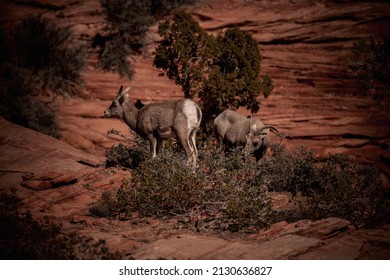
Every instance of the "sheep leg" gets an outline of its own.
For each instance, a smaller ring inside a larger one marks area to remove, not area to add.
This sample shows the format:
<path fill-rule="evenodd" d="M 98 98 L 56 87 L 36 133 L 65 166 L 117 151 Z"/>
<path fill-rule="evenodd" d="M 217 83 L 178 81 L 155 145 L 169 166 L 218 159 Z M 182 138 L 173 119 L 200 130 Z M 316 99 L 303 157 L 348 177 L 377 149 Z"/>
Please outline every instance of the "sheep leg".
<path fill-rule="evenodd" d="M 195 163 L 195 165 L 198 157 L 198 152 L 196 144 L 196 130 L 193 130 L 190 135 L 190 142 L 192 150 L 192 155 L 193 163 Z"/>
<path fill-rule="evenodd" d="M 156 157 L 157 141 L 157 139 L 151 134 L 150 133 L 147 137 L 148 140 L 150 144 L 150 152 L 152 159 Z"/>
<path fill-rule="evenodd" d="M 192 163 L 195 167 L 196 161 L 195 159 L 194 161 L 193 155 L 194 151 L 192 149 L 188 135 L 184 135 L 187 133 L 180 133 L 178 132 L 177 134 L 181 144 L 184 149 L 187 156 L 189 162 L 192 161 Z"/>
<path fill-rule="evenodd" d="M 157 139 L 156 154 L 158 154 L 163 150 L 164 146 L 164 140 L 160 138 Z"/>

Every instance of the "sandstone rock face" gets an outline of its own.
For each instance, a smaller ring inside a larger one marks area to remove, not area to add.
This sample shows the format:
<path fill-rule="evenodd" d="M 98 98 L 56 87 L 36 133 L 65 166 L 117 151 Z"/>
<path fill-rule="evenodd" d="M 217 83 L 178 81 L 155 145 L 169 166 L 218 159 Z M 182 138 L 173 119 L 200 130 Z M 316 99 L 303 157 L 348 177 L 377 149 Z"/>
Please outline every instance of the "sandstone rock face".
<path fill-rule="evenodd" d="M 279 260 L 284 259 L 326 259 L 330 260 L 351 259 L 389 259 L 390 251 L 388 247 L 390 240 L 387 229 L 368 231 L 351 229 L 348 221 L 336 218 L 329 218 L 318 221 L 305 220 L 290 224 L 286 223 L 276 225 L 277 230 L 273 227 L 268 230 L 259 233 L 254 239 L 242 241 L 230 241 L 219 238 L 184 234 L 158 240 L 136 250 L 132 257 L 138 259 L 223 259 L 236 260 L 271 259 Z M 377 248 L 369 247 L 380 239 L 383 244 L 376 243 Z M 371 248 L 370 253 L 364 252 L 365 248 Z"/>
<path fill-rule="evenodd" d="M 53 187 L 57 187 L 74 183 L 78 181 L 85 173 L 94 172 L 96 167 L 104 163 L 105 158 L 93 155 L 79 150 L 63 142 L 35 131 L 24 128 L 13 124 L 0 117 L 0 135 L 2 156 L 0 162 L 0 167 L 4 175 L 8 173 L 17 174 L 21 177 L 21 181 L 6 178 L 2 178 L 1 183 L 5 186 L 11 187 L 12 185 L 20 183 L 26 187 L 37 190 L 41 190 Z"/>
<path fill-rule="evenodd" d="M 104 27 L 104 19 L 99 0 L 68 0 L 56 1 L 38 0 L 34 1 L 2 1 L 1 26 L 9 29 L 29 13 L 40 13 L 72 29 L 78 42 L 87 44 L 91 55 L 83 75 L 85 82 L 83 97 L 58 98 L 56 102 L 60 127 L 61 140 L 57 140 L 0 119 L 0 191 L 15 188 L 24 208 L 29 209 L 35 218 L 63 224 L 64 233 L 76 231 L 97 240 L 105 239 L 109 248 L 121 252 L 124 256 L 141 259 L 390 259 L 389 226 L 374 230 L 354 229 L 348 221 L 332 218 L 319 221 L 304 220 L 294 223 L 281 222 L 256 235 L 246 236 L 212 236 L 175 228 L 176 221 L 171 219 L 163 220 L 137 218 L 130 222 L 91 217 L 88 211 L 89 205 L 98 200 L 103 192 L 119 189 L 122 181 L 132 175 L 127 171 L 103 166 L 105 149 L 124 139 L 107 137 L 106 132 L 113 127 L 128 135 L 128 127 L 119 120 L 103 118 L 103 112 L 115 96 L 121 84 L 132 86 L 131 96 L 146 102 L 178 98 L 183 96 L 179 88 L 152 66 L 154 45 L 159 39 L 156 33 L 157 24 L 148 32 L 144 55 L 133 56 L 134 77 L 131 81 L 96 68 L 98 50 L 91 47 L 91 38 Z M 275 82 L 275 92 L 267 99 L 261 98 L 261 110 L 254 116 L 261 118 L 265 123 L 275 125 L 287 135 L 283 142 L 290 149 L 302 144 L 315 149 L 317 154 L 340 153 L 350 154 L 359 160 L 375 164 L 389 177 L 390 114 L 388 100 L 380 104 L 369 98 L 352 96 L 361 91 L 360 86 L 347 75 L 347 66 L 352 56 L 352 45 L 356 39 L 370 36 L 390 36 L 390 4 L 385 2 L 357 1 L 225 1 L 209 0 L 188 9 L 208 32 L 215 34 L 231 26 L 238 26 L 254 35 L 259 44 L 262 56 L 262 74 L 269 74 Z M 274 199 L 282 209 L 288 206 L 288 194 L 275 194 Z"/>
<path fill-rule="evenodd" d="M 105 168 L 101 165 L 104 159 L 78 150 L 64 142 L 12 124 L 0 118 L 0 172 L 1 192 L 14 188 L 22 203 L 21 207 L 29 210 L 36 219 L 46 219 L 53 223 L 62 223 L 64 233 L 75 232 L 91 237 L 97 240 L 104 239 L 110 250 L 120 252 L 123 256 L 138 259 L 308 259 L 388 259 L 390 255 L 390 243 L 389 226 L 373 230 L 355 230 L 348 221 L 337 218 L 330 218 L 318 221 L 302 220 L 294 223 L 280 222 L 254 235 L 229 236 L 225 234 L 223 238 L 217 234 L 195 233 L 189 230 L 177 229 L 177 219 L 158 220 L 149 218 L 136 218 L 130 221 L 111 220 L 104 218 L 93 218 L 89 213 L 89 205 L 99 199 L 104 191 L 119 189 L 122 181 L 130 176 L 129 171 L 113 168 Z M 276 194 L 277 199 L 281 201 L 286 194 Z M 279 207 L 286 207 L 284 202 Z"/>

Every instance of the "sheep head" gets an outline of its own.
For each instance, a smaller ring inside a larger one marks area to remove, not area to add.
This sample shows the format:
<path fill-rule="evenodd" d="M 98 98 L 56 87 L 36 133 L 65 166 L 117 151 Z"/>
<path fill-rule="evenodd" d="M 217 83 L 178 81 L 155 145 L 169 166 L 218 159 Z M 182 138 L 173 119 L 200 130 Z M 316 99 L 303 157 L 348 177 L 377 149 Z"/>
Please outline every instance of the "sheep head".
<path fill-rule="evenodd" d="M 132 87 L 128 87 L 124 89 L 123 88 L 122 84 L 115 99 L 114 99 L 109 107 L 109 108 L 104 111 L 104 116 L 110 118 L 115 118 L 115 117 L 119 118 L 123 118 L 124 114 L 124 110 L 123 105 L 128 98 L 128 92 L 131 88 Z"/>

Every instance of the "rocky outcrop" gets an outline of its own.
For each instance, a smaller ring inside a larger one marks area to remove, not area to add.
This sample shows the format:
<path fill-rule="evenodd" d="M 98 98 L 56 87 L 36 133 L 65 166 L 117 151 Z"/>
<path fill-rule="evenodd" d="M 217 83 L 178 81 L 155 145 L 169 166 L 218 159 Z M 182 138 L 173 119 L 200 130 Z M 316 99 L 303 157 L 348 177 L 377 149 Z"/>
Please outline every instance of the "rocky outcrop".
<path fill-rule="evenodd" d="M 353 229 L 348 221 L 336 218 L 330 218 L 318 221 L 304 220 L 294 223 L 282 222 L 274 225 L 269 229 L 262 232 L 252 239 L 243 241 L 233 241 L 214 237 L 183 234 L 155 241 L 136 250 L 132 256 L 136 259 L 207 259 L 244 260 L 257 260 L 266 259 L 270 260 L 293 259 L 326 259 L 330 260 L 343 259 L 349 260 L 354 259 L 388 259 L 390 255 L 390 239 L 387 228 L 370 231 L 358 230 Z"/>
<path fill-rule="evenodd" d="M 104 157 L 95 156 L 77 149 L 63 142 L 35 131 L 24 128 L 13 124 L 0 117 L 0 142 L 2 154 L 0 161 L 0 167 L 2 174 L 7 177 L 1 177 L 2 186 L 10 186 L 20 184 L 35 190 L 43 190 L 48 188 L 71 184 L 77 182 L 83 175 L 95 172 L 95 168 L 104 163 Z M 6 176 L 12 174 L 13 176 Z"/>
<path fill-rule="evenodd" d="M 124 177 L 128 177 L 128 172 L 104 168 L 105 158 L 92 155 L 77 149 L 64 142 L 29 129 L 12 124 L 0 117 L 0 191 L 9 191 L 13 188 L 21 199 L 26 208 L 36 214 L 47 215 L 53 217 L 61 217 L 77 212 L 81 207 L 86 211 L 89 203 L 99 198 L 101 193 L 105 190 L 118 187 Z"/>

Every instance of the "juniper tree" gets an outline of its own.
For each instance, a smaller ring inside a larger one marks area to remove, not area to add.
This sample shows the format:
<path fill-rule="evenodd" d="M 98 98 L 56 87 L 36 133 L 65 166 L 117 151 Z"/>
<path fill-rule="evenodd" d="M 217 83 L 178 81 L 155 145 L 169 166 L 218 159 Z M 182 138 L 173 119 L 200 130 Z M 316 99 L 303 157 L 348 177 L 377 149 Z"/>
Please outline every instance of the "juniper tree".
<path fill-rule="evenodd" d="M 173 80 L 176 84 L 181 85 L 185 98 L 192 98 L 198 94 L 204 88 L 208 71 L 213 62 L 209 60 L 216 56 L 212 52 L 217 50 L 216 45 L 215 38 L 209 36 L 189 14 L 181 11 L 174 14 L 172 22 L 167 21 L 159 24 L 158 33 L 163 39 L 157 46 L 154 62 L 155 67 L 162 69 L 169 79 Z"/>
<path fill-rule="evenodd" d="M 169 79 L 181 86 L 185 97 L 190 98 L 198 97 L 203 113 L 203 128 L 207 129 L 211 119 L 227 108 L 235 110 L 240 107 L 244 107 L 254 113 L 258 111 L 260 106 L 258 98 L 261 92 L 267 98 L 273 89 L 272 79 L 268 76 L 260 77 L 260 69 L 261 57 L 258 45 L 251 34 L 245 33 L 238 28 L 230 28 L 216 36 L 209 35 L 189 14 L 183 11 L 175 12 L 171 21 L 160 23 L 158 32 L 162 39 L 157 45 L 154 66 L 162 69 Z"/>

